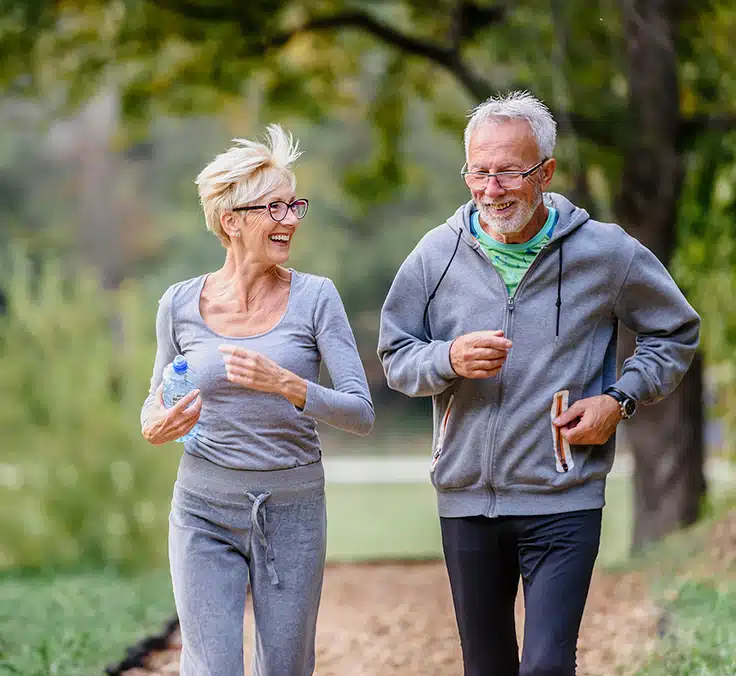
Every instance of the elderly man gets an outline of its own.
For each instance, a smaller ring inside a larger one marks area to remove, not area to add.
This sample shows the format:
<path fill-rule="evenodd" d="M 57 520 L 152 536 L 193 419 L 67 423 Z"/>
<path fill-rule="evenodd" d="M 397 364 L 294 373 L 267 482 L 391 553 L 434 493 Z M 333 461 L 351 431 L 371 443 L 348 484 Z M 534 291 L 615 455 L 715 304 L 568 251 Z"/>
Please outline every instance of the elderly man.
<path fill-rule="evenodd" d="M 568 675 L 575 674 L 576 641 L 599 544 L 605 481 L 613 461 L 615 428 L 641 404 L 656 402 L 672 391 L 688 368 L 699 340 L 699 318 L 655 255 L 616 225 L 596 221 L 561 195 L 545 191 L 555 172 L 556 123 L 545 105 L 526 92 L 487 100 L 473 111 L 465 132 L 466 164 L 461 173 L 473 197 L 443 224 L 427 233 L 401 266 L 383 306 L 378 350 L 389 386 L 410 396 L 432 396 L 434 412 L 433 452 L 429 471 L 437 493 L 443 545 L 461 641 L 466 676 Z M 637 350 L 616 376 L 616 333 L 619 320 L 637 334 Z M 525 608 L 524 644 L 520 664 L 513 613 L 519 577 L 523 580 Z"/>

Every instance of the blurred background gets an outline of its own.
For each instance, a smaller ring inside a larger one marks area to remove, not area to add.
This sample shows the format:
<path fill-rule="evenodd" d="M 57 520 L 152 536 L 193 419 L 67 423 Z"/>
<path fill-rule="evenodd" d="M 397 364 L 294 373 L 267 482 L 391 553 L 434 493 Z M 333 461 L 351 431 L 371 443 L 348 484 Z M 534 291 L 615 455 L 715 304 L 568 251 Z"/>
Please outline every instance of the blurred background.
<path fill-rule="evenodd" d="M 441 554 L 433 491 L 426 476 L 431 443 L 431 402 L 405 398 L 387 389 L 375 350 L 380 307 L 397 268 L 423 234 L 445 220 L 469 195 L 458 173 L 464 161 L 462 134 L 469 110 L 491 94 L 526 88 L 549 104 L 559 124 L 558 169 L 551 189 L 565 194 L 600 220 L 617 221 L 660 257 L 703 318 L 701 350 L 682 384 L 671 398 L 638 414 L 620 430 L 618 461 L 608 487 L 601 561 L 608 566 L 629 565 L 667 535 L 696 523 L 728 524 L 716 559 L 733 562 L 736 415 L 736 10 L 729 0 L 372 0 L 1 0 L 0 5 L 0 609 L 0 666 L 15 674 L 96 673 L 132 640 L 173 610 L 166 569 L 166 532 L 171 489 L 181 448 L 148 446 L 139 433 L 138 411 L 147 391 L 155 348 L 154 323 L 157 301 L 169 284 L 220 267 L 225 252 L 205 228 L 193 178 L 233 138 L 262 136 L 266 124 L 277 121 L 299 138 L 304 153 L 296 167 L 299 195 L 310 198 L 310 210 L 292 246 L 292 267 L 332 278 L 343 297 L 361 352 L 378 414 L 374 433 L 362 439 L 321 427 L 328 478 L 330 561 L 436 559 Z M 734 609 L 732 566 L 698 597 Z M 695 615 L 713 615 L 719 627 L 736 626 L 733 610 L 719 616 L 707 602 Z M 732 639 L 715 640 L 702 654 L 734 656 Z M 630 336 L 623 336 L 622 357 L 633 349 Z M 48 630 L 60 617 L 67 634 Z"/>

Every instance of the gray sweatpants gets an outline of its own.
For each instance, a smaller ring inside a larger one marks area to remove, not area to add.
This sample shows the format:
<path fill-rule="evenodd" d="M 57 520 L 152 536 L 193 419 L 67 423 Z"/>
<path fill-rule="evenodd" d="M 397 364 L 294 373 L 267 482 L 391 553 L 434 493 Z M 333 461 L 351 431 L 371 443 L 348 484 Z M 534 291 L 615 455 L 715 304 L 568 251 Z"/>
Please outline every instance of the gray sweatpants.
<path fill-rule="evenodd" d="M 245 471 L 225 468 L 185 452 L 179 467 L 170 516 L 169 553 L 174 595 L 182 633 L 181 676 L 244 676 L 243 623 L 247 583 L 251 588 L 255 625 L 253 672 L 256 676 L 308 676 L 314 672 L 314 642 L 326 551 L 326 519 L 323 469 L 320 462 L 294 469 L 270 471 Z"/>

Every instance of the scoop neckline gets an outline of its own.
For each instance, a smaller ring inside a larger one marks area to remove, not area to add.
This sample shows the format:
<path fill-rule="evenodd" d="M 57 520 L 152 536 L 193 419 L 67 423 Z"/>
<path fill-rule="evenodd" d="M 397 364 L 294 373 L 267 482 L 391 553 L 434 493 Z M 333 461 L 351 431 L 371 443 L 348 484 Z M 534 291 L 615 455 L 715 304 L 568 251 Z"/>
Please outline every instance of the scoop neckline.
<path fill-rule="evenodd" d="M 287 268 L 291 275 L 289 287 L 289 293 L 286 307 L 283 313 L 276 323 L 269 329 L 260 333 L 244 336 L 231 336 L 223 334 L 217 332 L 208 325 L 201 312 L 201 296 L 207 279 L 213 273 L 207 273 L 203 275 L 195 298 L 196 306 L 196 314 L 199 320 L 207 331 L 216 337 L 227 340 L 247 340 L 265 336 L 273 332 L 283 323 L 291 308 L 295 282 L 298 275 L 297 271 L 291 268 Z"/>

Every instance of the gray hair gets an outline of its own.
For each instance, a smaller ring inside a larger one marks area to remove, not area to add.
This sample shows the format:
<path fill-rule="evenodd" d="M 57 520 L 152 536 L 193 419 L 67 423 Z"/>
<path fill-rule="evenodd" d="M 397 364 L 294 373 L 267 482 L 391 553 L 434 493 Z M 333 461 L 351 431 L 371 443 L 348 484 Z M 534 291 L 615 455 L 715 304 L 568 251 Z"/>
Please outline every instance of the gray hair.
<path fill-rule="evenodd" d="M 224 245 L 228 244 L 229 238 L 222 228 L 220 217 L 223 212 L 259 199 L 286 181 L 294 189 L 296 180 L 290 166 L 300 155 L 298 141 L 276 124 L 267 126 L 268 138 L 265 143 L 239 138 L 233 140 L 234 146 L 219 155 L 203 169 L 197 177 L 196 182 L 208 229 L 215 233 Z"/>
<path fill-rule="evenodd" d="M 526 121 L 530 126 L 536 141 L 541 157 L 549 158 L 553 155 L 556 141 L 556 123 L 551 113 L 545 104 L 527 91 L 515 91 L 508 94 L 489 98 L 471 111 L 464 135 L 464 143 L 467 156 L 471 136 L 481 124 L 488 122 L 513 120 L 517 119 Z"/>

